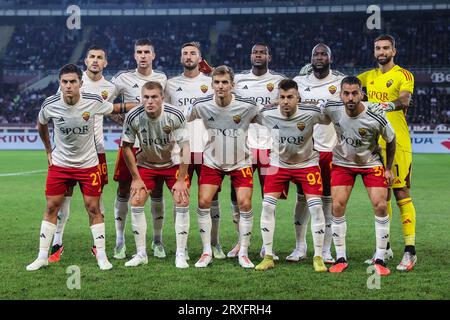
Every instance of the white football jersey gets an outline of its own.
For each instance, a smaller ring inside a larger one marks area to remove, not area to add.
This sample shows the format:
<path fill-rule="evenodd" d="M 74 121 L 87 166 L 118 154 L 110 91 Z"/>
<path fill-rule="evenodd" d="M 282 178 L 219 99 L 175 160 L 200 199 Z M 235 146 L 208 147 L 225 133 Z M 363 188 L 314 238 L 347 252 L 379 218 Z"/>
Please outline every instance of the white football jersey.
<path fill-rule="evenodd" d="M 111 113 L 113 109 L 112 103 L 105 101 L 98 95 L 87 93 L 80 93 L 80 99 L 74 106 L 68 105 L 64 102 L 62 92 L 45 99 L 38 116 L 38 121 L 42 124 L 47 124 L 51 119 L 54 125 L 53 134 L 54 149 L 52 151 L 52 160 L 55 165 L 63 167 L 78 168 L 88 168 L 98 165 L 98 159 L 95 142 L 94 127 L 94 123 L 95 115 L 99 114 L 103 115 Z"/>
<path fill-rule="evenodd" d="M 276 99 L 278 98 L 278 83 L 287 77 L 283 75 L 270 70 L 262 76 L 257 76 L 250 70 L 235 75 L 235 87 L 234 91 L 237 95 L 254 100 L 257 104 L 266 105 L 276 103 Z M 250 148 L 259 149 L 270 149 L 272 142 L 271 136 L 266 128 L 256 123 L 250 124 L 248 142 Z"/>
<path fill-rule="evenodd" d="M 100 80 L 96 81 L 91 80 L 87 75 L 86 72 L 83 72 L 83 76 L 82 78 L 83 84 L 81 88 L 81 92 L 85 92 L 100 95 L 102 99 L 106 101 L 113 102 L 115 98 L 115 85 L 108 81 L 103 77 Z M 105 153 L 104 143 L 103 126 L 103 115 L 99 114 L 95 116 L 95 122 L 94 126 L 95 138 L 97 153 Z"/>
<path fill-rule="evenodd" d="M 312 105 L 300 104 L 295 114 L 288 118 L 281 113 L 279 106 L 266 107 L 262 109 L 258 117 L 258 122 L 270 130 L 273 138 L 273 145 L 270 154 L 270 164 L 273 166 L 290 169 L 299 169 L 319 165 L 319 152 L 313 149 L 313 130 L 315 125 L 319 123 L 329 123 L 329 119 L 321 113 L 320 108 Z"/>
<path fill-rule="evenodd" d="M 316 104 L 331 99 L 339 99 L 341 81 L 346 76 L 336 71 L 331 70 L 327 77 L 320 79 L 316 78 L 313 72 L 307 74 L 302 76 L 296 76 L 293 80 L 297 82 L 301 99 L 301 103 L 312 104 Z M 331 124 L 329 125 L 317 124 L 314 129 L 314 146 L 316 150 L 323 152 L 331 152 L 336 144 L 336 134 L 334 128 Z"/>
<path fill-rule="evenodd" d="M 251 122 L 255 121 L 258 114 L 258 106 L 253 100 L 240 97 L 234 94 L 230 104 L 225 107 L 221 107 L 216 104 L 214 94 L 196 101 L 188 110 L 187 120 L 192 121 L 196 119 L 201 119 L 206 127 L 208 134 L 208 140 L 205 147 L 204 154 L 204 163 L 209 167 L 223 171 L 228 172 L 248 167 L 252 165 L 252 160 L 247 143 L 248 133 L 248 129 Z"/>
<path fill-rule="evenodd" d="M 136 154 L 137 164 L 139 166 L 151 169 L 159 169 L 172 167 L 180 162 L 173 162 L 172 153 L 175 145 L 182 146 L 182 144 L 189 141 L 189 136 L 186 127 L 186 119 L 182 112 L 173 106 L 169 104 L 164 103 L 161 115 L 156 119 L 152 119 L 148 117 L 143 106 L 138 106 L 127 113 L 123 127 L 122 140 L 131 143 L 139 139 L 140 145 L 140 151 Z"/>
<path fill-rule="evenodd" d="M 188 107 L 192 105 L 197 99 L 207 96 L 213 93 L 211 86 L 212 81 L 211 77 L 207 76 L 202 73 L 200 73 L 197 77 L 191 78 L 184 76 L 184 74 L 174 77 L 168 80 L 165 92 L 165 101 L 175 106 L 185 113 Z M 208 136 L 202 120 L 198 119 L 186 124 L 190 135 L 190 148 L 191 152 L 203 152 Z"/>
<path fill-rule="evenodd" d="M 372 102 L 363 102 L 365 110 L 356 117 L 349 117 L 341 100 L 329 100 L 324 105 L 324 113 L 331 119 L 337 134 L 338 143 L 333 150 L 333 164 L 346 167 L 363 168 L 368 168 L 382 165 L 381 149 L 378 142 L 380 134 L 387 143 L 391 142 L 395 137 L 394 130 L 384 115 L 378 115 L 370 111 L 368 107 Z"/>
<path fill-rule="evenodd" d="M 159 82 L 162 86 L 164 91 L 167 80 L 166 74 L 160 71 L 152 70 L 152 72 L 149 76 L 145 76 L 139 73 L 137 69 L 122 71 L 116 74 L 110 81 L 115 85 L 116 89 L 116 96 L 123 96 L 123 102 L 130 103 L 141 103 L 141 88 L 146 82 L 151 81 Z"/>

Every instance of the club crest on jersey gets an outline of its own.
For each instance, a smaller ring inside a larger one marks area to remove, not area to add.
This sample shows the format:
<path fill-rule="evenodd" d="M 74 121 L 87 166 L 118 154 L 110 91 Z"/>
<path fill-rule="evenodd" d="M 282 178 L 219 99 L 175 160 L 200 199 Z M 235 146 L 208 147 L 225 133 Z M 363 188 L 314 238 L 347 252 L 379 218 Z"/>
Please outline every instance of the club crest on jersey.
<path fill-rule="evenodd" d="M 169 126 L 165 126 L 161 129 L 167 134 L 170 134 L 172 132 L 172 128 Z"/>
<path fill-rule="evenodd" d="M 108 92 L 105 90 L 104 89 L 101 93 L 102 98 L 105 100 L 108 98 Z"/>
<path fill-rule="evenodd" d="M 206 85 L 202 85 L 200 88 L 203 93 L 206 93 L 208 90 L 208 86 Z"/>
<path fill-rule="evenodd" d="M 386 87 L 388 88 L 392 85 L 394 81 L 391 79 L 386 83 Z"/>
<path fill-rule="evenodd" d="M 86 111 L 87 112 L 83 112 L 82 117 L 85 121 L 88 121 L 90 118 L 90 113 Z"/>
<path fill-rule="evenodd" d="M 333 85 L 328 88 L 328 89 L 331 94 L 333 94 L 337 91 L 337 87 Z"/>
<path fill-rule="evenodd" d="M 301 122 L 298 122 L 297 124 L 297 128 L 301 131 L 303 131 L 305 128 L 305 123 Z"/>
<path fill-rule="evenodd" d="M 241 120 L 241 116 L 240 115 L 237 115 L 233 116 L 233 121 L 237 124 L 239 124 Z"/>
<path fill-rule="evenodd" d="M 364 128 L 359 128 L 358 131 L 359 133 L 363 138 L 366 134 L 367 130 Z"/>
<path fill-rule="evenodd" d="M 268 83 L 266 86 L 269 92 L 272 92 L 274 88 L 274 84 L 272 83 Z"/>

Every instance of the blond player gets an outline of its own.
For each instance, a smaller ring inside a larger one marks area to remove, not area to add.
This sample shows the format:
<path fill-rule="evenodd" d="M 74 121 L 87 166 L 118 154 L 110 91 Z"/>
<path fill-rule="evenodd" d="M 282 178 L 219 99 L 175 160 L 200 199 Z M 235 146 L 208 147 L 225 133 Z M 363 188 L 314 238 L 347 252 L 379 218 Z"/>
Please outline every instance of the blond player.
<path fill-rule="evenodd" d="M 363 73 L 358 76 L 367 92 L 368 101 L 375 102 L 393 102 L 399 106 L 393 111 L 387 113 L 387 119 L 393 127 L 396 133 L 397 148 L 393 165 L 394 181 L 392 187 L 400 212 L 404 242 L 405 246 L 403 258 L 397 267 L 398 271 L 407 271 L 412 270 L 416 262 L 415 237 L 416 212 L 411 198 L 410 191 L 412 160 L 412 149 L 409 131 L 405 115 L 409 106 L 414 88 L 414 77 L 411 72 L 395 64 L 394 59 L 396 53 L 395 40 L 391 35 L 381 35 L 374 40 L 374 55 L 378 63 L 378 67 Z M 386 159 L 386 142 L 380 137 L 380 144 L 383 150 L 383 159 Z M 392 250 L 388 247 L 386 259 L 393 257 Z M 392 217 L 392 209 L 390 199 L 388 205 L 388 212 Z M 366 263 L 373 263 L 373 259 L 368 259 Z"/>

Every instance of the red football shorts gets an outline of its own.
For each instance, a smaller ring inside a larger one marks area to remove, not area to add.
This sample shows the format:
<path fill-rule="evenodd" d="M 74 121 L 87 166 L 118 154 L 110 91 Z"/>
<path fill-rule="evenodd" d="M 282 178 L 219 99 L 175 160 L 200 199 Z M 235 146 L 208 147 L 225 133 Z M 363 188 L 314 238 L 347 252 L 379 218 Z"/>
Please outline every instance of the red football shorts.
<path fill-rule="evenodd" d="M 360 174 L 366 187 L 382 187 L 387 188 L 388 186 L 384 174 L 385 171 L 383 166 L 378 166 L 370 168 L 355 168 L 333 165 L 331 173 L 331 186 L 354 186 L 356 176 Z"/>
<path fill-rule="evenodd" d="M 253 173 L 251 167 L 247 167 L 240 169 L 227 172 L 216 169 L 211 168 L 205 165 L 202 165 L 199 182 L 199 185 L 204 184 L 208 184 L 220 186 L 222 182 L 225 175 L 229 175 L 231 180 L 232 185 L 234 188 L 245 187 L 253 188 Z"/>
<path fill-rule="evenodd" d="M 179 171 L 179 166 L 177 165 L 172 167 L 164 169 L 150 169 L 142 167 L 138 167 L 139 174 L 141 178 L 145 184 L 148 190 L 154 190 L 156 186 L 165 182 L 168 188 L 171 190 L 177 180 Z M 188 174 L 185 178 L 188 186 L 188 188 L 190 184 Z"/>
<path fill-rule="evenodd" d="M 130 172 L 126 164 L 123 154 L 122 147 L 119 147 L 119 148 L 116 160 L 114 174 L 114 178 L 113 176 L 114 181 L 131 181 L 132 177 Z M 137 151 L 138 153 L 139 148 L 133 148 L 133 151 L 136 156 Z"/>
<path fill-rule="evenodd" d="M 82 193 L 87 196 L 100 197 L 102 189 L 101 175 L 97 166 L 86 168 L 69 168 L 52 165 L 48 169 L 48 173 L 46 183 L 46 190 L 45 192 L 46 196 L 56 196 L 65 194 L 66 191 L 69 186 L 74 186 L 78 181 Z"/>
<path fill-rule="evenodd" d="M 104 153 L 99 153 L 98 156 L 99 162 L 98 166 L 101 177 L 102 189 L 107 183 L 108 185 L 108 174 L 106 158 L 106 154 Z"/>
<path fill-rule="evenodd" d="M 269 170 L 269 174 L 265 177 L 264 193 L 273 193 L 284 192 L 286 187 L 286 183 L 292 182 L 301 185 L 305 194 L 322 195 L 323 188 L 319 165 L 315 166 L 298 169 L 289 169 L 271 166 Z"/>

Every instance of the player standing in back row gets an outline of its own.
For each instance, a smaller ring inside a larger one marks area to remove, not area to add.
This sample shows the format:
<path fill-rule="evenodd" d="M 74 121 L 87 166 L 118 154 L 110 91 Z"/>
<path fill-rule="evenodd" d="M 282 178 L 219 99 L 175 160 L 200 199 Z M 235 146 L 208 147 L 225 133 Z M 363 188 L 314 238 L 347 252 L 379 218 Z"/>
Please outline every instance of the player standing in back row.
<path fill-rule="evenodd" d="M 153 70 L 152 63 L 156 56 L 153 44 L 147 39 L 138 39 L 134 45 L 134 58 L 137 64 L 137 68 L 132 70 L 122 71 L 115 75 L 111 81 L 116 87 L 116 92 L 117 96 L 121 96 L 123 102 L 140 104 L 141 100 L 141 89 L 144 84 L 149 81 L 155 81 L 160 83 L 164 89 L 168 77 L 162 72 Z M 118 186 L 114 209 L 116 232 L 116 245 L 114 249 L 114 258 L 119 259 L 125 259 L 126 255 L 125 236 L 124 236 L 126 220 L 128 209 L 129 194 L 132 178 L 124 160 L 121 148 L 119 148 L 115 166 L 114 180 L 118 182 Z M 152 195 L 151 209 L 153 220 L 153 239 L 152 248 L 156 257 L 163 258 L 166 256 L 162 241 L 162 232 L 164 213 L 164 203 L 162 195 L 162 189 L 154 189 Z M 135 152 L 139 145 L 135 145 Z"/>
<path fill-rule="evenodd" d="M 340 82 L 345 76 L 339 72 L 330 69 L 330 65 L 332 61 L 332 56 L 331 49 L 323 43 L 319 43 L 312 49 L 311 60 L 311 70 L 305 74 L 297 76 L 293 79 L 298 84 L 301 103 L 311 104 L 315 104 L 329 100 L 339 98 L 340 88 Z M 323 258 L 325 263 L 330 264 L 334 262 L 331 252 L 332 235 L 331 230 L 332 205 L 331 190 L 331 172 L 332 150 L 336 143 L 336 134 L 332 124 L 315 124 L 313 135 L 314 143 L 314 149 L 320 152 L 320 159 L 319 163 L 320 167 L 323 186 L 323 194 L 322 199 L 325 218 L 325 233 L 323 249 Z M 307 249 L 306 236 L 308 227 L 309 213 L 306 199 L 301 186 L 297 185 L 297 198 L 294 217 L 294 221 L 296 234 L 296 247 L 292 253 L 285 258 L 289 261 L 298 261 L 306 258 Z"/>
<path fill-rule="evenodd" d="M 368 101 L 375 102 L 394 102 L 397 106 L 393 112 L 388 112 L 386 116 L 396 133 L 397 147 L 393 167 L 393 172 L 395 176 L 392 189 L 400 211 L 403 235 L 405 246 L 403 258 L 397 267 L 398 271 L 408 271 L 412 270 L 416 262 L 415 235 L 416 213 L 410 193 L 410 188 L 412 164 L 412 149 L 408 125 L 405 116 L 410 103 L 414 87 L 414 78 L 411 72 L 402 68 L 394 63 L 394 58 L 396 54 L 395 39 L 389 35 L 383 35 L 376 38 L 374 42 L 374 55 L 379 67 L 363 73 L 358 76 L 367 92 Z M 380 138 L 380 142 L 383 152 L 383 159 L 386 159 L 386 142 Z M 392 217 L 392 208 L 390 198 L 391 194 L 389 191 L 388 212 Z M 387 259 L 393 258 L 393 254 L 388 243 Z M 373 263 L 373 258 L 366 261 L 366 263 Z"/>
<path fill-rule="evenodd" d="M 235 75 L 235 87 L 234 92 L 238 95 L 246 98 L 250 98 L 257 103 L 263 105 L 270 105 L 275 103 L 278 96 L 278 85 L 281 80 L 286 79 L 286 76 L 275 72 L 269 69 L 268 66 L 272 58 L 269 47 L 265 44 L 261 43 L 255 43 L 252 48 L 250 58 L 252 69 Z M 248 144 L 253 158 L 253 171 L 258 170 L 258 175 L 261 188 L 261 194 L 263 197 L 264 184 L 266 171 L 269 166 L 269 153 L 272 145 L 272 141 L 269 130 L 267 128 L 256 123 L 252 123 L 249 128 Z M 232 189 L 231 196 L 233 220 L 239 236 L 239 209 L 236 202 L 236 197 L 233 187 Z M 239 251 L 239 240 L 232 250 L 226 255 L 231 258 L 236 257 Z M 260 252 L 260 256 L 263 258 L 265 254 L 264 245 Z M 274 261 L 279 259 L 274 253 Z"/>
<path fill-rule="evenodd" d="M 197 99 L 207 96 L 213 93 L 211 86 L 212 81 L 210 77 L 200 72 L 200 63 L 202 59 L 199 42 L 189 42 L 182 45 L 180 62 L 183 66 L 184 70 L 182 74 L 172 78 L 167 81 L 165 96 L 165 101 L 172 104 L 185 113 L 188 107 L 192 105 Z M 189 166 L 189 178 L 191 182 L 194 172 L 200 177 L 201 166 L 203 162 L 203 153 L 208 136 L 202 120 L 198 119 L 186 124 L 190 135 L 191 162 Z M 212 253 L 214 258 L 221 259 L 225 258 L 219 239 L 220 227 L 220 209 L 217 194 L 211 204 L 211 217 L 212 221 L 211 236 Z M 188 253 L 186 252 L 187 259 L 189 259 Z"/>

